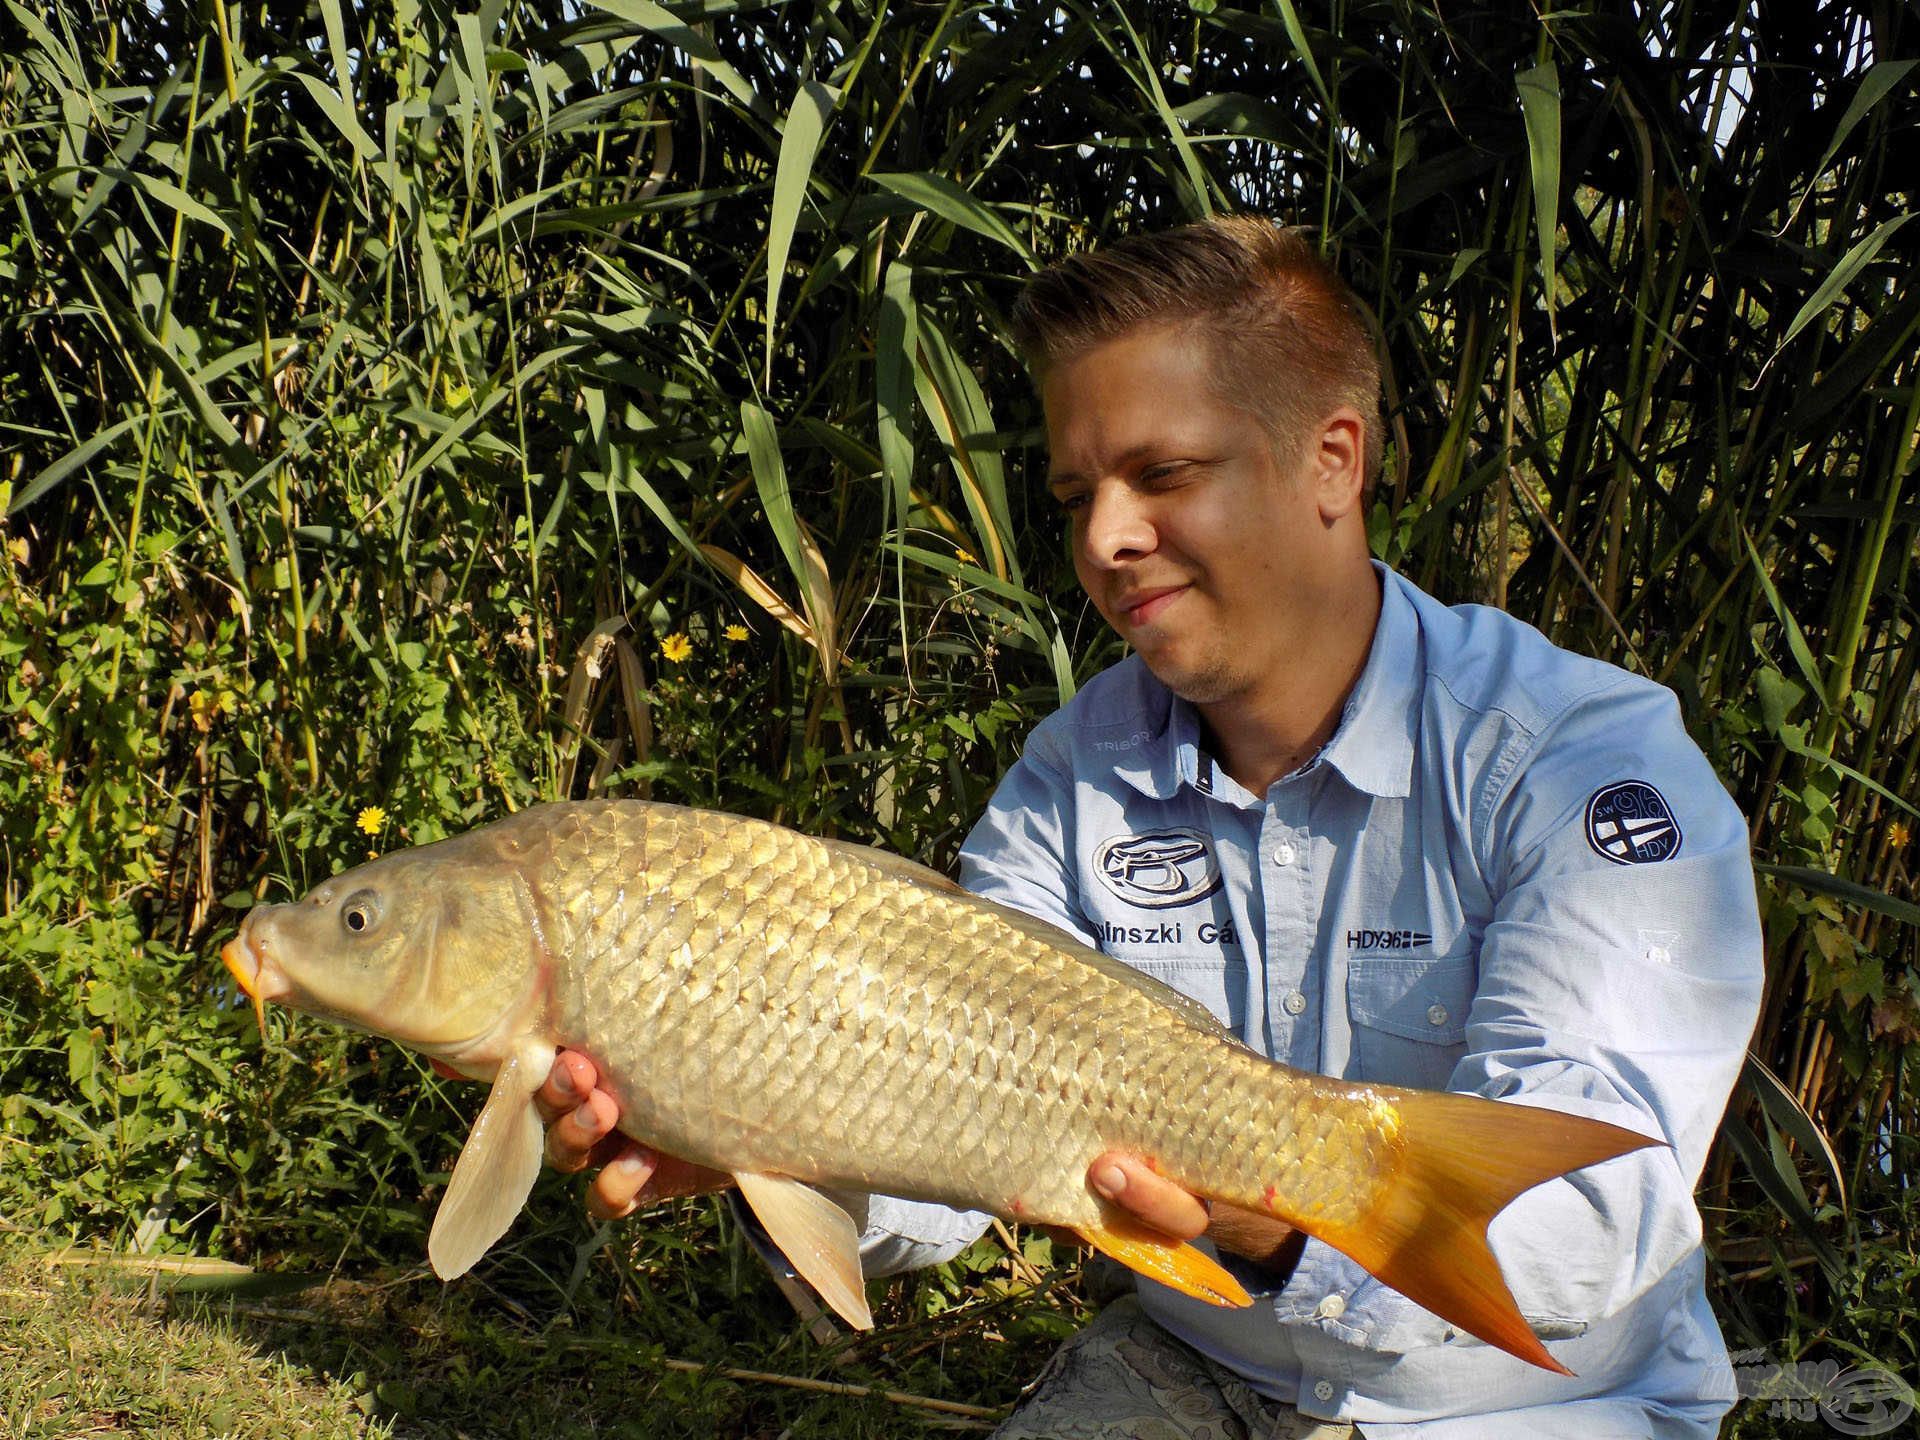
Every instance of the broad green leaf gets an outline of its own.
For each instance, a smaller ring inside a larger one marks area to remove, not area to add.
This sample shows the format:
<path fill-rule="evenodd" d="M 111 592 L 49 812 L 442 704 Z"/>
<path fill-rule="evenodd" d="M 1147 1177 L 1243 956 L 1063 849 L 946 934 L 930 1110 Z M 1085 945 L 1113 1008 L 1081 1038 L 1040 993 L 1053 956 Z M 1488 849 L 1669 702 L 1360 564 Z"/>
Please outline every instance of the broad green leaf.
<path fill-rule="evenodd" d="M 587 0 L 592 7 L 633 23 L 696 60 L 737 100 L 751 111 L 766 114 L 765 103 L 732 65 L 726 61 L 710 40 L 652 0 Z"/>
<path fill-rule="evenodd" d="M 1807 325 L 1830 306 L 1859 272 L 1876 257 L 1889 239 L 1912 218 L 1914 212 L 1907 212 L 1882 222 L 1868 235 L 1852 246 L 1795 315 L 1774 353 L 1775 359 Z"/>
<path fill-rule="evenodd" d="M 742 431 L 756 488 L 767 520 L 791 573 L 803 585 L 805 568 L 800 539 L 799 522 L 794 509 L 776 427 L 771 417 L 760 404 L 744 400 L 740 406 Z"/>
<path fill-rule="evenodd" d="M 1920 819 L 1920 807 L 1872 777 L 1840 761 L 1828 752 L 1808 743 L 1803 737 L 1801 726 L 1787 725 L 1779 734 L 1780 743 L 1790 752 L 1861 785 L 1908 814 Z"/>
<path fill-rule="evenodd" d="M 777 163 L 767 241 L 767 293 L 764 322 L 765 336 L 765 386 L 772 387 L 773 352 L 778 303 L 791 245 L 811 175 L 813 163 L 828 120 L 838 102 L 839 90 L 811 80 L 803 83 L 783 127 Z"/>
<path fill-rule="evenodd" d="M 1196 219 L 1213 214 L 1212 188 L 1180 120 L 1175 114 L 1165 94 L 1159 76 L 1160 58 L 1151 52 L 1128 16 L 1125 8 L 1116 6 L 1110 12 L 1126 31 L 1139 63 L 1132 73 L 1135 83 L 1144 91 L 1166 135 L 1173 145 L 1186 182 L 1188 204 Z"/>
<path fill-rule="evenodd" d="M 1273 0 L 1274 8 L 1277 12 L 1296 53 L 1301 60 L 1320 100 L 1328 113 L 1337 113 L 1338 108 L 1317 65 L 1296 9 L 1291 0 Z"/>
<path fill-rule="evenodd" d="M 766 516 L 802 598 L 814 644 L 830 683 L 839 666 L 832 590 L 823 557 L 795 511 L 777 432 L 771 417 L 759 404 L 748 400 L 741 405 L 742 428 L 755 484 Z"/>
<path fill-rule="evenodd" d="M 1824 173 L 1852 131 L 1867 114 L 1906 79 L 1920 60 L 1878 60 L 1865 72 L 1853 97 L 1837 125 L 1826 151 L 1811 173 L 1815 178 Z"/>
<path fill-rule="evenodd" d="M 1846 1187 L 1840 1163 L 1826 1134 L 1800 1104 L 1786 1084 L 1757 1056 L 1749 1052 L 1743 1066 L 1741 1078 L 1757 1097 L 1775 1124 L 1798 1143 L 1804 1152 L 1821 1164 L 1842 1212 L 1847 1209 Z"/>
<path fill-rule="evenodd" d="M 913 270 L 905 261 L 896 259 L 889 265 L 884 279 L 876 341 L 875 365 L 877 438 L 883 473 L 891 498 L 894 523 L 904 524 L 910 509 L 909 497 L 915 460 L 913 437 L 914 380 L 919 329 L 913 291 Z"/>
<path fill-rule="evenodd" d="M 987 400 L 971 370 L 960 360 L 949 337 L 931 316 L 921 315 L 919 328 L 921 344 L 916 354 L 915 380 L 921 404 L 946 446 L 975 527 L 975 534 L 991 569 L 998 577 L 1020 583 L 1019 563 L 1011 545 L 1012 530 L 1001 457 L 993 450 L 975 445 L 972 440 L 995 430 Z"/>
<path fill-rule="evenodd" d="M 335 79 L 344 102 L 351 108 L 354 69 L 349 55 L 346 29 L 340 6 L 340 0 L 317 0 L 327 39 L 329 53 L 334 66 Z"/>
<path fill-rule="evenodd" d="M 361 161 L 372 162 L 380 157 L 380 149 L 363 127 L 350 105 L 337 93 L 315 76 L 302 71 L 294 76 Z"/>
<path fill-rule="evenodd" d="M 1759 1139 L 1740 1116 L 1728 1113 L 1718 1132 L 1731 1143 L 1764 1193 L 1812 1249 L 1826 1273 L 1836 1280 L 1845 1273 L 1844 1262 L 1815 1219 L 1791 1162 L 1777 1146 L 1775 1128 L 1763 1115 L 1761 1123 L 1768 1136 L 1766 1143 Z"/>
<path fill-rule="evenodd" d="M 233 231 L 217 213 L 170 181 L 132 171 L 117 171 L 112 177 L 123 183 L 132 185 L 151 198 L 191 219 L 214 227 L 229 239 L 233 238 Z"/>
<path fill-rule="evenodd" d="M 1774 877 L 1814 892 L 1831 895 L 1851 905 L 1915 926 L 1920 926 L 1920 904 L 1894 896 L 1820 869 L 1802 866 L 1755 862 L 1753 867 L 1756 873 Z"/>
<path fill-rule="evenodd" d="M 1023 606 L 1038 606 L 1043 603 L 1040 597 L 1022 587 L 1005 581 L 976 565 L 969 565 L 954 556 L 909 543 L 889 541 L 886 546 L 889 550 L 918 564 L 960 580 L 967 585 Z"/>
<path fill-rule="evenodd" d="M 1556 304 L 1556 253 L 1561 153 L 1561 102 L 1557 68 L 1550 56 L 1517 77 L 1517 85 L 1526 129 L 1535 221 L 1544 302 L 1551 332 L 1557 337 Z"/>
<path fill-rule="evenodd" d="M 1755 692 L 1760 702 L 1763 721 L 1770 732 L 1779 733 L 1788 722 L 1793 712 L 1806 695 L 1806 687 L 1788 679 L 1771 666 L 1765 666 L 1755 676 Z"/>
<path fill-rule="evenodd" d="M 82 470 L 97 456 L 109 450 L 136 428 L 149 423 L 145 414 L 135 414 L 119 421 L 89 437 L 28 480 L 12 498 L 7 513 L 18 513 L 72 475 Z"/>
<path fill-rule="evenodd" d="M 1036 268 L 1034 259 L 1025 245 L 995 212 L 954 181 L 943 175 L 919 173 L 874 172 L 867 178 L 925 210 L 1013 250 L 1029 268 Z"/>
<path fill-rule="evenodd" d="M 1757 580 L 1768 603 L 1786 636 L 1790 652 L 1813 694 L 1825 708 L 1825 688 L 1804 633 L 1779 594 L 1751 537 L 1743 529 L 1742 534 Z"/>

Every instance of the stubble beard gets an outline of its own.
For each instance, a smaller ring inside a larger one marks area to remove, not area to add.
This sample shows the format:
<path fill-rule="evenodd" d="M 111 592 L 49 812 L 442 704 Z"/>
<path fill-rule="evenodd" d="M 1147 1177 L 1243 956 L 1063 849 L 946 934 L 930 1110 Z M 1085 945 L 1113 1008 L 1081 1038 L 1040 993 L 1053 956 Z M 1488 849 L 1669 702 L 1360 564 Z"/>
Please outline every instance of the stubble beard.
<path fill-rule="evenodd" d="M 1156 664 L 1147 660 L 1149 670 L 1175 695 L 1195 706 L 1216 705 L 1250 689 L 1250 678 L 1236 673 L 1228 655 L 1223 650 L 1212 650 L 1186 665 Z"/>

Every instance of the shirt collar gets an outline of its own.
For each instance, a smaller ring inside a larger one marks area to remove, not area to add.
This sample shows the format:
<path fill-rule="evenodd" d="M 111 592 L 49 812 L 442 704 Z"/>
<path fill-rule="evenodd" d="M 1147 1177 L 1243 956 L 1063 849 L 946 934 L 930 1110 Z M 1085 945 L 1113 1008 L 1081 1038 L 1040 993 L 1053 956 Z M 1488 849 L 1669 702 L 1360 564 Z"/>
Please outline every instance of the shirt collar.
<path fill-rule="evenodd" d="M 1203 765 L 1210 773 L 1213 765 L 1201 755 L 1198 716 L 1191 706 L 1171 693 L 1147 669 L 1136 654 L 1126 662 L 1138 667 L 1141 692 L 1148 700 L 1147 711 L 1153 734 L 1131 752 L 1127 759 L 1114 765 L 1114 774 L 1150 799 L 1171 799 L 1183 783 L 1194 785 Z"/>
<path fill-rule="evenodd" d="M 1331 764 L 1353 787 L 1377 797 L 1398 798 L 1410 794 L 1419 696 L 1422 676 L 1418 619 L 1398 577 L 1375 561 L 1382 585 L 1382 605 L 1367 663 L 1344 708 L 1340 725 L 1313 762 Z M 1157 732 L 1114 768 L 1115 775 L 1149 798 L 1171 799 L 1183 784 L 1208 795 L 1238 789 L 1202 748 L 1199 717 L 1192 705 L 1167 691 L 1135 656 L 1131 662 L 1140 666 L 1143 690 L 1154 702 L 1150 710 Z"/>
<path fill-rule="evenodd" d="M 1410 793 L 1424 667 L 1417 615 L 1400 578 L 1375 561 L 1382 585 L 1382 605 L 1366 667 L 1345 704 L 1340 725 L 1318 757 L 1338 770 L 1357 790 L 1381 798 L 1403 798 Z"/>

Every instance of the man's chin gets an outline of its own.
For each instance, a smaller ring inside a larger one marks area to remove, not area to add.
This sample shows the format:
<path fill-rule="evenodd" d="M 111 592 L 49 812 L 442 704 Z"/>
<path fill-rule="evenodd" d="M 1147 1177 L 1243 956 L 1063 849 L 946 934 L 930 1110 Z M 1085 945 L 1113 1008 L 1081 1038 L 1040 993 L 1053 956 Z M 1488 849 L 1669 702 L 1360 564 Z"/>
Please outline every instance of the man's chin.
<path fill-rule="evenodd" d="M 1138 652 L 1149 670 L 1168 690 L 1194 706 L 1213 705 L 1225 700 L 1245 687 L 1230 674 L 1223 661 L 1217 658 L 1198 660 L 1167 653 L 1157 653 L 1143 649 Z"/>

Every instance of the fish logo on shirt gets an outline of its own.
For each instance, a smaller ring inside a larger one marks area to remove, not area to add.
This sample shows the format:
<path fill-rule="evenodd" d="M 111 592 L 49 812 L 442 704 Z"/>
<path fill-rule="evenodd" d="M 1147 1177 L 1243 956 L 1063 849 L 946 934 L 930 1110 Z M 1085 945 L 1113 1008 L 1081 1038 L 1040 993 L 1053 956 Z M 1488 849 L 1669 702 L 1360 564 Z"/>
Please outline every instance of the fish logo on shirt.
<path fill-rule="evenodd" d="M 1139 835 L 1114 836 L 1101 843 L 1094 853 L 1093 868 L 1103 884 L 1116 896 L 1137 908 L 1166 909 L 1191 904 L 1221 889 L 1222 879 L 1210 839 L 1200 830 L 1184 827 L 1170 827 Z"/>
<path fill-rule="evenodd" d="M 1655 786 L 1641 780 L 1629 780 L 1602 787 L 1589 800 L 1586 807 L 1586 834 L 1592 848 L 1605 858 L 1621 866 L 1670 860 L 1680 849 L 1683 834 L 1669 806 Z"/>

